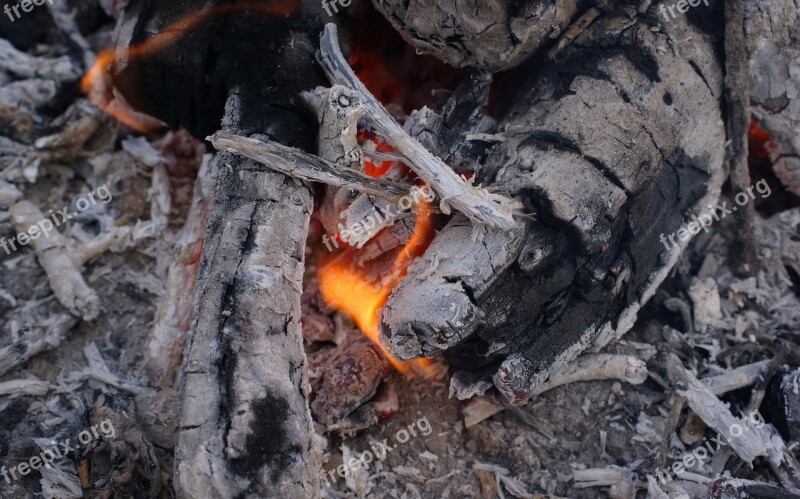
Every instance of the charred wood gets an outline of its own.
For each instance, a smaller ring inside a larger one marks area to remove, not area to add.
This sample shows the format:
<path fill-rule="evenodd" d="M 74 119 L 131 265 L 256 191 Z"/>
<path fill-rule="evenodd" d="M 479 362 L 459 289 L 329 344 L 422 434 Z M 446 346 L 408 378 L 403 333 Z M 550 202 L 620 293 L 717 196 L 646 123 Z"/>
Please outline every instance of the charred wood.
<path fill-rule="evenodd" d="M 599 348 L 631 328 L 641 304 L 648 300 L 687 243 L 673 238 L 684 217 L 698 212 L 716 200 L 723 181 L 722 70 L 709 56 L 711 40 L 686 23 L 676 20 L 665 30 L 649 29 L 646 16 L 634 20 L 617 14 L 600 16 L 561 53 L 559 60 L 547 67 L 518 98 L 519 106 L 499 123 L 502 139 L 490 152 L 478 174 L 479 181 L 521 200 L 536 220 L 521 220 L 513 231 L 487 231 L 481 239 L 469 240 L 463 219 L 452 220 L 389 298 L 382 315 L 382 335 L 394 354 L 402 358 L 443 354 L 456 367 L 469 371 L 479 393 L 489 387 L 502 403 L 520 403 L 557 368 L 594 343 Z M 616 38 L 613 49 L 597 49 L 611 33 Z M 671 234 L 674 244 L 662 242 Z"/>

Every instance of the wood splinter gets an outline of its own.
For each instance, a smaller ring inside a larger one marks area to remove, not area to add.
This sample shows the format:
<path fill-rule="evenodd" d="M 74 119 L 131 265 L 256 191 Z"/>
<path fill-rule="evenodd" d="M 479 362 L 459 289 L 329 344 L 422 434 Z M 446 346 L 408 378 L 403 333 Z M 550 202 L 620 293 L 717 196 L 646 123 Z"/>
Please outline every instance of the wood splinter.
<path fill-rule="evenodd" d="M 356 171 L 339 167 L 331 162 L 296 148 L 285 146 L 276 142 L 245 137 L 224 131 L 218 131 L 208 138 L 216 150 L 234 153 L 258 162 L 275 171 L 304 180 L 345 187 L 388 198 L 397 198 L 407 193 L 408 187 L 400 184 L 370 177 Z"/>

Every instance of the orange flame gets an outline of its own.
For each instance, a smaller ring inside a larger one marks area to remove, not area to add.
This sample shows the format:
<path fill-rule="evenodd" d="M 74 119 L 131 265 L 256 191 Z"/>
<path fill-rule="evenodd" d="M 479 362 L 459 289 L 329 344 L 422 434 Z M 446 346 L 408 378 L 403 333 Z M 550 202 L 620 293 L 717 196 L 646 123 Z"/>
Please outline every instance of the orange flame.
<path fill-rule="evenodd" d="M 407 270 L 413 259 L 423 254 L 433 238 L 433 214 L 429 203 L 421 202 L 417 207 L 414 233 L 409 241 L 394 260 L 391 274 L 378 289 L 372 285 L 353 268 L 352 259 L 354 249 L 350 248 L 321 264 L 318 271 L 320 290 L 325 301 L 337 310 L 351 317 L 363 334 L 380 347 L 397 371 L 406 375 L 413 365 L 425 374 L 432 362 L 424 358 L 409 362 L 396 360 L 381 343 L 379 337 L 379 312 L 388 299 L 393 289 L 406 274 Z"/>
<path fill-rule="evenodd" d="M 205 9 L 177 21 L 151 38 L 137 45 L 124 49 L 107 48 L 98 54 L 96 62 L 84 76 L 80 84 L 80 88 L 91 102 L 119 121 L 140 132 L 149 133 L 160 123 L 155 119 L 131 109 L 124 100 L 114 94 L 110 73 L 113 66 L 120 60 L 139 57 L 154 53 L 176 43 L 188 32 L 194 28 L 201 22 L 211 17 L 238 11 L 251 10 L 271 15 L 289 15 L 296 11 L 300 0 L 288 0 L 279 2 L 246 2 L 216 6 Z"/>

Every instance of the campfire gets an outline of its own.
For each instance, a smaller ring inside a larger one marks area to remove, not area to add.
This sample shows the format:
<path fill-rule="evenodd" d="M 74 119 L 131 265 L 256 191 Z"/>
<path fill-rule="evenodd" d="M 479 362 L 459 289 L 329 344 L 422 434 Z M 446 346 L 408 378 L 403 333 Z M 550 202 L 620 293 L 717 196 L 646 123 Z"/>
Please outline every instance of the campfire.
<path fill-rule="evenodd" d="M 0 24 L 0 314 L 0 417 L 9 422 L 0 437 L 0 485 L 3 497 L 598 497 L 800 497 L 798 377 L 800 373 L 800 187 L 798 77 L 800 15 L 791 0 L 655 2 L 497 1 L 460 4 L 382 0 L 156 2 L 151 0 L 24 0 Z"/>

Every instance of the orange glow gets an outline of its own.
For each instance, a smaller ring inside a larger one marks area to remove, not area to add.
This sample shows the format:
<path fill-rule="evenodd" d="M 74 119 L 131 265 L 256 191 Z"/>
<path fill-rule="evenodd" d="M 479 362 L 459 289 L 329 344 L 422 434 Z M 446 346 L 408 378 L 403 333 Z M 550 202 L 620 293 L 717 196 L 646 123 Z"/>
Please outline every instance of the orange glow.
<path fill-rule="evenodd" d="M 431 362 L 427 359 L 419 359 L 409 362 L 405 362 L 394 359 L 387 349 L 379 341 L 379 313 L 394 288 L 406 274 L 409 266 L 415 258 L 422 255 L 434 237 L 432 209 L 428 203 L 421 202 L 416 211 L 416 219 L 414 232 L 410 240 L 393 261 L 391 275 L 377 288 L 355 269 L 353 254 L 357 249 L 349 248 L 321 263 L 318 272 L 320 290 L 325 301 L 337 310 L 351 317 L 361 331 L 372 341 L 379 346 L 398 372 L 406 375 L 413 366 L 423 373 L 427 373 Z"/>
<path fill-rule="evenodd" d="M 152 132 L 156 120 L 133 110 L 122 100 L 115 98 L 110 76 L 110 72 L 115 63 L 120 60 L 139 57 L 154 53 L 176 43 L 187 33 L 203 21 L 214 16 L 240 11 L 252 10 L 270 15 L 289 15 L 297 9 L 300 0 L 289 0 L 277 2 L 246 2 L 216 6 L 202 10 L 176 22 L 146 41 L 126 49 L 117 50 L 113 48 L 106 49 L 98 54 L 96 62 L 84 76 L 81 82 L 80 87 L 90 101 L 116 119 L 136 130 L 145 133 Z"/>
<path fill-rule="evenodd" d="M 761 128 L 756 120 L 752 120 L 750 125 L 749 134 L 749 147 L 752 154 L 759 158 L 763 159 L 768 158 L 770 153 L 774 148 L 769 133 Z"/>

